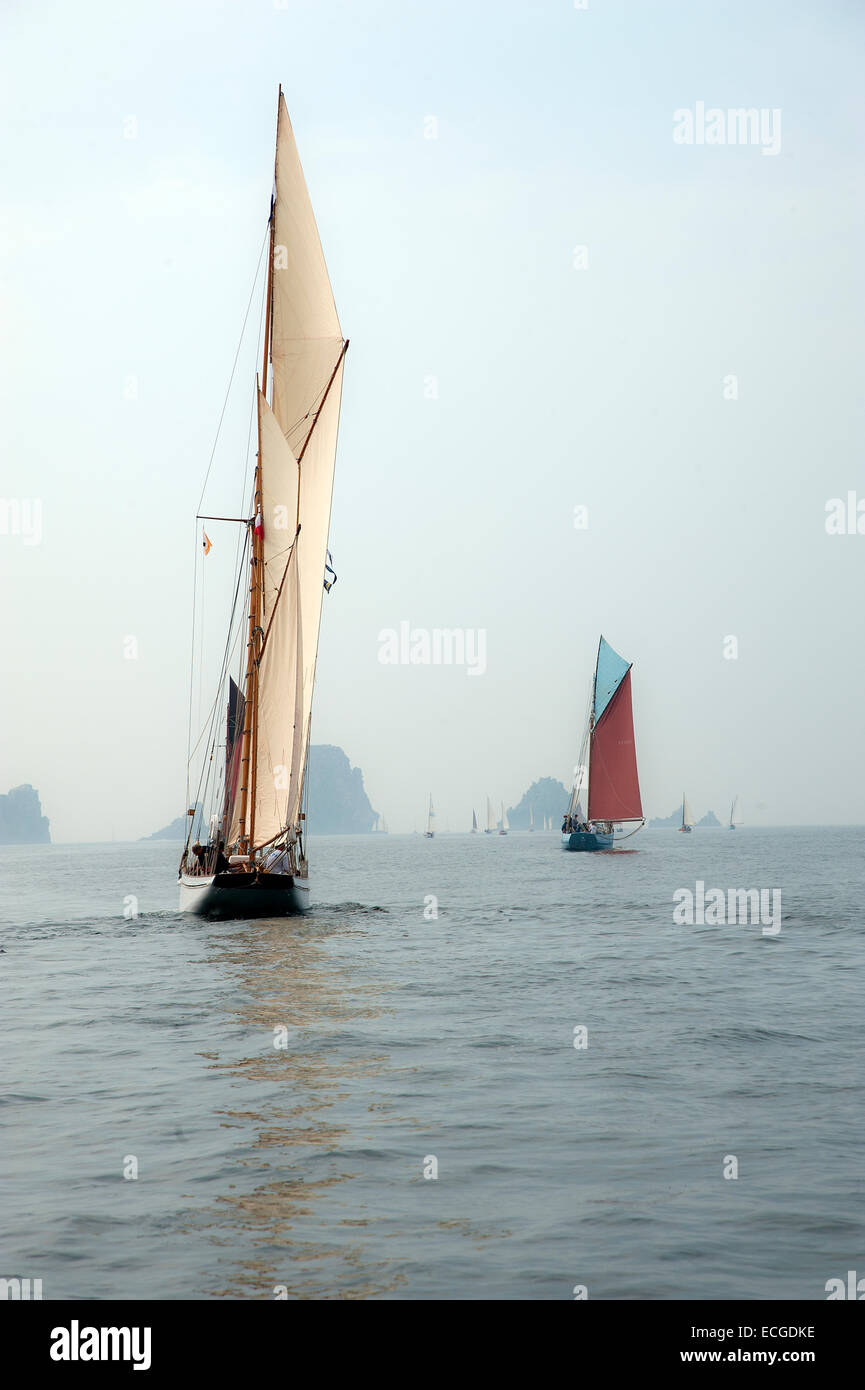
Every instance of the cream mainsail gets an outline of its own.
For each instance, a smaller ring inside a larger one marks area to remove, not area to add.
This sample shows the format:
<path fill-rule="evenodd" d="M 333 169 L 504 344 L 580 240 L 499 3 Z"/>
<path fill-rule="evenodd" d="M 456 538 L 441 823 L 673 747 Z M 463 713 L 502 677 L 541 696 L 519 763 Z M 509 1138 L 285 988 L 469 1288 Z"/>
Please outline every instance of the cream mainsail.
<path fill-rule="evenodd" d="M 247 720 L 245 756 L 250 773 L 248 806 L 238 797 L 228 838 L 229 844 L 248 839 L 259 848 L 300 827 L 327 553 L 344 358 L 347 343 L 343 340 L 323 253 L 284 98 L 280 92 L 271 233 L 270 322 L 271 403 L 258 391 L 259 452 L 254 509 L 256 518 L 252 557 L 250 658 L 247 671 Z"/>
<path fill-rule="evenodd" d="M 342 353 L 343 339 L 316 223 L 284 98 L 280 93 L 278 116 L 273 225 L 273 331 L 271 349 L 273 369 L 273 410 L 290 446 L 298 454 L 308 433 L 316 409 Z M 341 385 L 336 381 L 328 397 L 329 421 L 318 420 L 316 431 L 321 479 L 332 478 Z M 330 508 L 330 486 L 326 490 L 326 510 Z"/>

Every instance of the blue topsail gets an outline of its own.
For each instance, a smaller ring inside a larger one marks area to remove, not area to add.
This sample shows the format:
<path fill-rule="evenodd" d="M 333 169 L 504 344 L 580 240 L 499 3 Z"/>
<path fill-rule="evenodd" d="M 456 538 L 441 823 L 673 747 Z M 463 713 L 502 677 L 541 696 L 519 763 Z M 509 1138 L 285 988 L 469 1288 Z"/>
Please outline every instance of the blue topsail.
<path fill-rule="evenodd" d="M 596 724 L 618 689 L 631 664 L 624 660 L 601 636 L 597 661 L 593 708 L 593 722 Z"/>

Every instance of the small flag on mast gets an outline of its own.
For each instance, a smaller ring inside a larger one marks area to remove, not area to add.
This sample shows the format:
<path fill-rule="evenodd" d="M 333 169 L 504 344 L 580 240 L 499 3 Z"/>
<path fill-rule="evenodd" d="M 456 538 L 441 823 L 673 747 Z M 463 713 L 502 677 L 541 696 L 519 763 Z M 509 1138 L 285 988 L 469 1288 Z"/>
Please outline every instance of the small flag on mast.
<path fill-rule="evenodd" d="M 261 512 L 258 511 L 255 518 L 254 527 L 254 534 L 259 538 L 263 537 L 263 525 Z"/>
<path fill-rule="evenodd" d="M 212 547 L 212 544 L 206 532 L 203 531 L 203 547 L 205 555 L 208 555 Z"/>
<path fill-rule="evenodd" d="M 329 582 L 325 576 L 324 583 L 324 590 L 329 593 L 331 589 L 338 579 L 335 571 L 332 566 L 332 558 L 331 554 L 328 550 L 326 553 L 327 557 L 325 567 L 325 573 L 334 576 Z"/>

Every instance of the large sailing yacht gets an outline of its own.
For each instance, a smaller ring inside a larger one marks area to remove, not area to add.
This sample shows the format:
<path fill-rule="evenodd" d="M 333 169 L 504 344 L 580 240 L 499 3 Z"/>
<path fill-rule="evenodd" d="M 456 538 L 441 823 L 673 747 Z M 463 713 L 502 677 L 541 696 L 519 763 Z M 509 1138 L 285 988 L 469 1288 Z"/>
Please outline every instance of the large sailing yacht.
<path fill-rule="evenodd" d="M 311 713 L 323 595 L 335 580 L 327 549 L 344 361 L 348 343 L 342 335 L 319 236 L 281 88 L 278 103 L 274 190 L 270 206 L 261 375 L 255 390 L 258 448 L 246 516 L 202 519 L 237 521 L 244 527 L 234 608 L 196 799 L 210 809 L 208 845 L 192 844 L 193 818 L 179 872 L 181 909 L 213 916 L 270 916 L 304 911 L 310 895 L 306 838 L 306 796 Z M 240 658 L 236 682 L 228 669 L 235 647 Z"/>

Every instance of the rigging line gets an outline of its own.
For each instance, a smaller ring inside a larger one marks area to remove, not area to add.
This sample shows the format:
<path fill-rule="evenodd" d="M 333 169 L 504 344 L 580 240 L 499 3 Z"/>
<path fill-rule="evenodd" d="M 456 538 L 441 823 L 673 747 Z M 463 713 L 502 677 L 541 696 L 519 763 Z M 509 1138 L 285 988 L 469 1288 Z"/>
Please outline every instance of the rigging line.
<path fill-rule="evenodd" d="M 206 629 L 206 569 L 203 563 L 201 569 L 200 614 L 201 649 L 199 659 L 199 674 L 198 707 L 199 719 L 201 713 L 203 698 L 204 652 L 204 636 Z"/>
<path fill-rule="evenodd" d="M 297 545 L 296 544 L 301 528 L 300 524 L 298 524 L 294 542 L 290 548 L 284 571 L 272 605 L 268 625 L 263 637 L 258 657 L 258 663 L 260 664 L 273 622 L 276 610 L 288 572 L 292 557 L 296 554 Z"/>
<path fill-rule="evenodd" d="M 274 552 L 267 561 L 264 566 L 265 572 L 265 577 L 267 577 L 266 571 L 268 566 L 275 560 L 286 554 L 290 549 L 294 542 L 292 541 L 291 545 L 287 545 L 281 552 Z"/>
<path fill-rule="evenodd" d="M 304 416 L 298 418 L 284 433 L 287 443 L 292 434 L 312 416 L 317 412 L 321 397 L 329 391 L 329 382 L 317 393 Z M 342 347 L 340 356 L 344 356 L 344 352 L 348 340 L 341 339 Z M 332 341 L 329 339 L 301 339 L 304 343 L 316 341 Z"/>
<path fill-rule="evenodd" d="M 586 753 L 587 755 L 590 732 L 590 722 L 593 700 L 593 687 L 590 685 L 583 725 L 584 730 L 580 747 L 577 769 L 574 775 L 568 809 L 568 814 L 573 816 L 579 799 L 580 789 L 585 792 L 587 806 L 588 804 L 588 777 L 586 778 L 584 787 L 578 787 L 578 783 L 581 779 L 579 769 L 587 766 Z"/>
<path fill-rule="evenodd" d="M 208 465 L 197 510 L 201 507 L 209 478 L 224 417 L 242 345 L 249 313 L 253 300 L 266 244 L 269 239 L 270 230 L 269 219 L 263 240 L 244 318 L 240 336 L 231 371 Z"/>
<path fill-rule="evenodd" d="M 198 536 L 197 517 L 194 523 L 195 549 L 192 600 L 190 670 L 187 747 L 188 751 L 186 787 L 186 805 L 184 814 L 188 813 L 190 790 L 190 769 L 191 755 L 189 751 L 191 742 L 195 660 L 195 623 L 196 609 L 195 600 L 197 580 L 198 558 L 197 550 Z M 190 837 L 187 833 L 187 845 Z"/>
<path fill-rule="evenodd" d="M 305 453 L 335 379 L 345 358 L 350 340 L 345 339 L 324 391 L 319 409 L 312 423 L 301 448 L 295 459 L 299 470 Z M 295 540 L 290 551 L 276 597 L 271 610 L 270 619 L 258 655 L 258 663 L 260 664 L 273 622 L 277 606 L 280 599 L 292 556 L 296 550 L 298 537 L 301 531 L 300 510 L 301 492 L 299 475 L 298 484 Z M 328 535 L 329 533 L 330 514 L 328 520 Z"/>
<path fill-rule="evenodd" d="M 259 255 L 254 277 L 231 372 L 198 505 L 196 511 L 200 511 L 209 478 L 233 380 L 242 345 L 249 313 L 253 300 L 265 247 L 269 239 L 270 229 L 268 220 Z M 196 599 L 198 564 L 198 529 L 196 516 L 195 527 L 195 555 L 193 579 L 191 631 L 190 673 L 187 746 L 188 750 L 187 766 L 186 811 L 189 807 L 191 762 L 194 755 L 190 750 L 192 730 L 192 717 L 194 693 L 196 614 Z M 196 751 L 201 740 L 201 734 L 195 745 Z M 247 470 L 249 448 L 247 444 Z"/>
<path fill-rule="evenodd" d="M 240 510 L 244 511 L 244 499 L 248 489 L 252 487 L 250 476 L 250 459 L 254 419 L 257 407 L 258 385 L 254 380 L 251 393 L 244 472 L 241 482 Z M 245 571 L 245 555 L 250 533 L 248 524 L 243 532 L 237 534 L 235 554 L 235 566 L 238 571 L 238 586 L 240 581 L 240 577 Z M 266 284 L 262 290 L 262 298 L 257 339 L 261 339 L 266 305 Z M 243 656 L 242 652 L 238 661 L 237 684 L 241 685 L 242 677 Z M 225 678 L 231 663 L 231 652 L 227 651 L 225 665 L 222 675 L 221 682 Z M 239 626 L 231 648 L 237 648 L 240 631 Z M 234 618 L 234 606 L 229 626 L 229 642 Z M 254 501 L 254 496 L 246 509 L 247 515 L 251 511 Z"/>
<path fill-rule="evenodd" d="M 634 834 L 638 833 L 640 829 L 642 829 L 645 824 L 645 818 L 643 818 L 634 830 L 620 837 L 620 842 L 632 837 Z"/>
<path fill-rule="evenodd" d="M 240 511 L 244 511 L 244 498 L 250 483 L 250 456 L 251 452 L 254 418 L 257 410 L 258 398 L 258 385 L 257 380 L 253 379 L 250 401 L 250 407 L 244 474 L 241 483 Z M 259 316 L 259 324 L 257 342 L 262 338 L 267 296 L 266 277 L 262 287 L 262 298 Z M 248 515 L 252 509 L 253 497 L 250 506 L 246 508 Z M 239 552 L 236 548 L 235 563 L 239 560 Z"/>
<path fill-rule="evenodd" d="M 219 692 L 217 692 L 215 699 L 208 711 L 205 719 L 203 723 L 194 748 L 190 755 L 189 764 L 190 766 L 200 745 L 206 734 L 208 734 L 212 726 L 214 706 L 219 700 Z"/>
<path fill-rule="evenodd" d="M 230 649 L 237 641 L 237 635 L 239 628 L 235 633 L 233 644 L 231 635 L 234 625 L 244 566 L 240 565 L 230 617 L 229 626 L 216 694 L 212 705 L 203 724 L 194 749 L 190 754 L 188 762 L 189 767 L 208 729 L 213 727 L 213 721 L 230 659 Z M 200 793 L 203 774 L 203 769 L 199 779 L 198 790 Z"/>
<path fill-rule="evenodd" d="M 249 426 L 246 432 L 246 456 L 243 462 L 243 476 L 241 480 L 241 512 L 245 511 L 248 517 L 253 506 L 243 507 L 243 499 L 246 495 L 246 489 L 249 485 L 249 451 L 252 446 L 252 424 L 256 403 L 257 384 L 253 381 L 252 394 L 249 404 Z M 249 523 L 246 527 L 246 539 L 239 535 L 235 545 L 234 564 L 242 564 L 241 540 L 243 543 L 243 549 L 246 549 L 246 541 L 249 537 Z M 261 309 L 261 317 L 264 317 L 264 309 Z"/>

